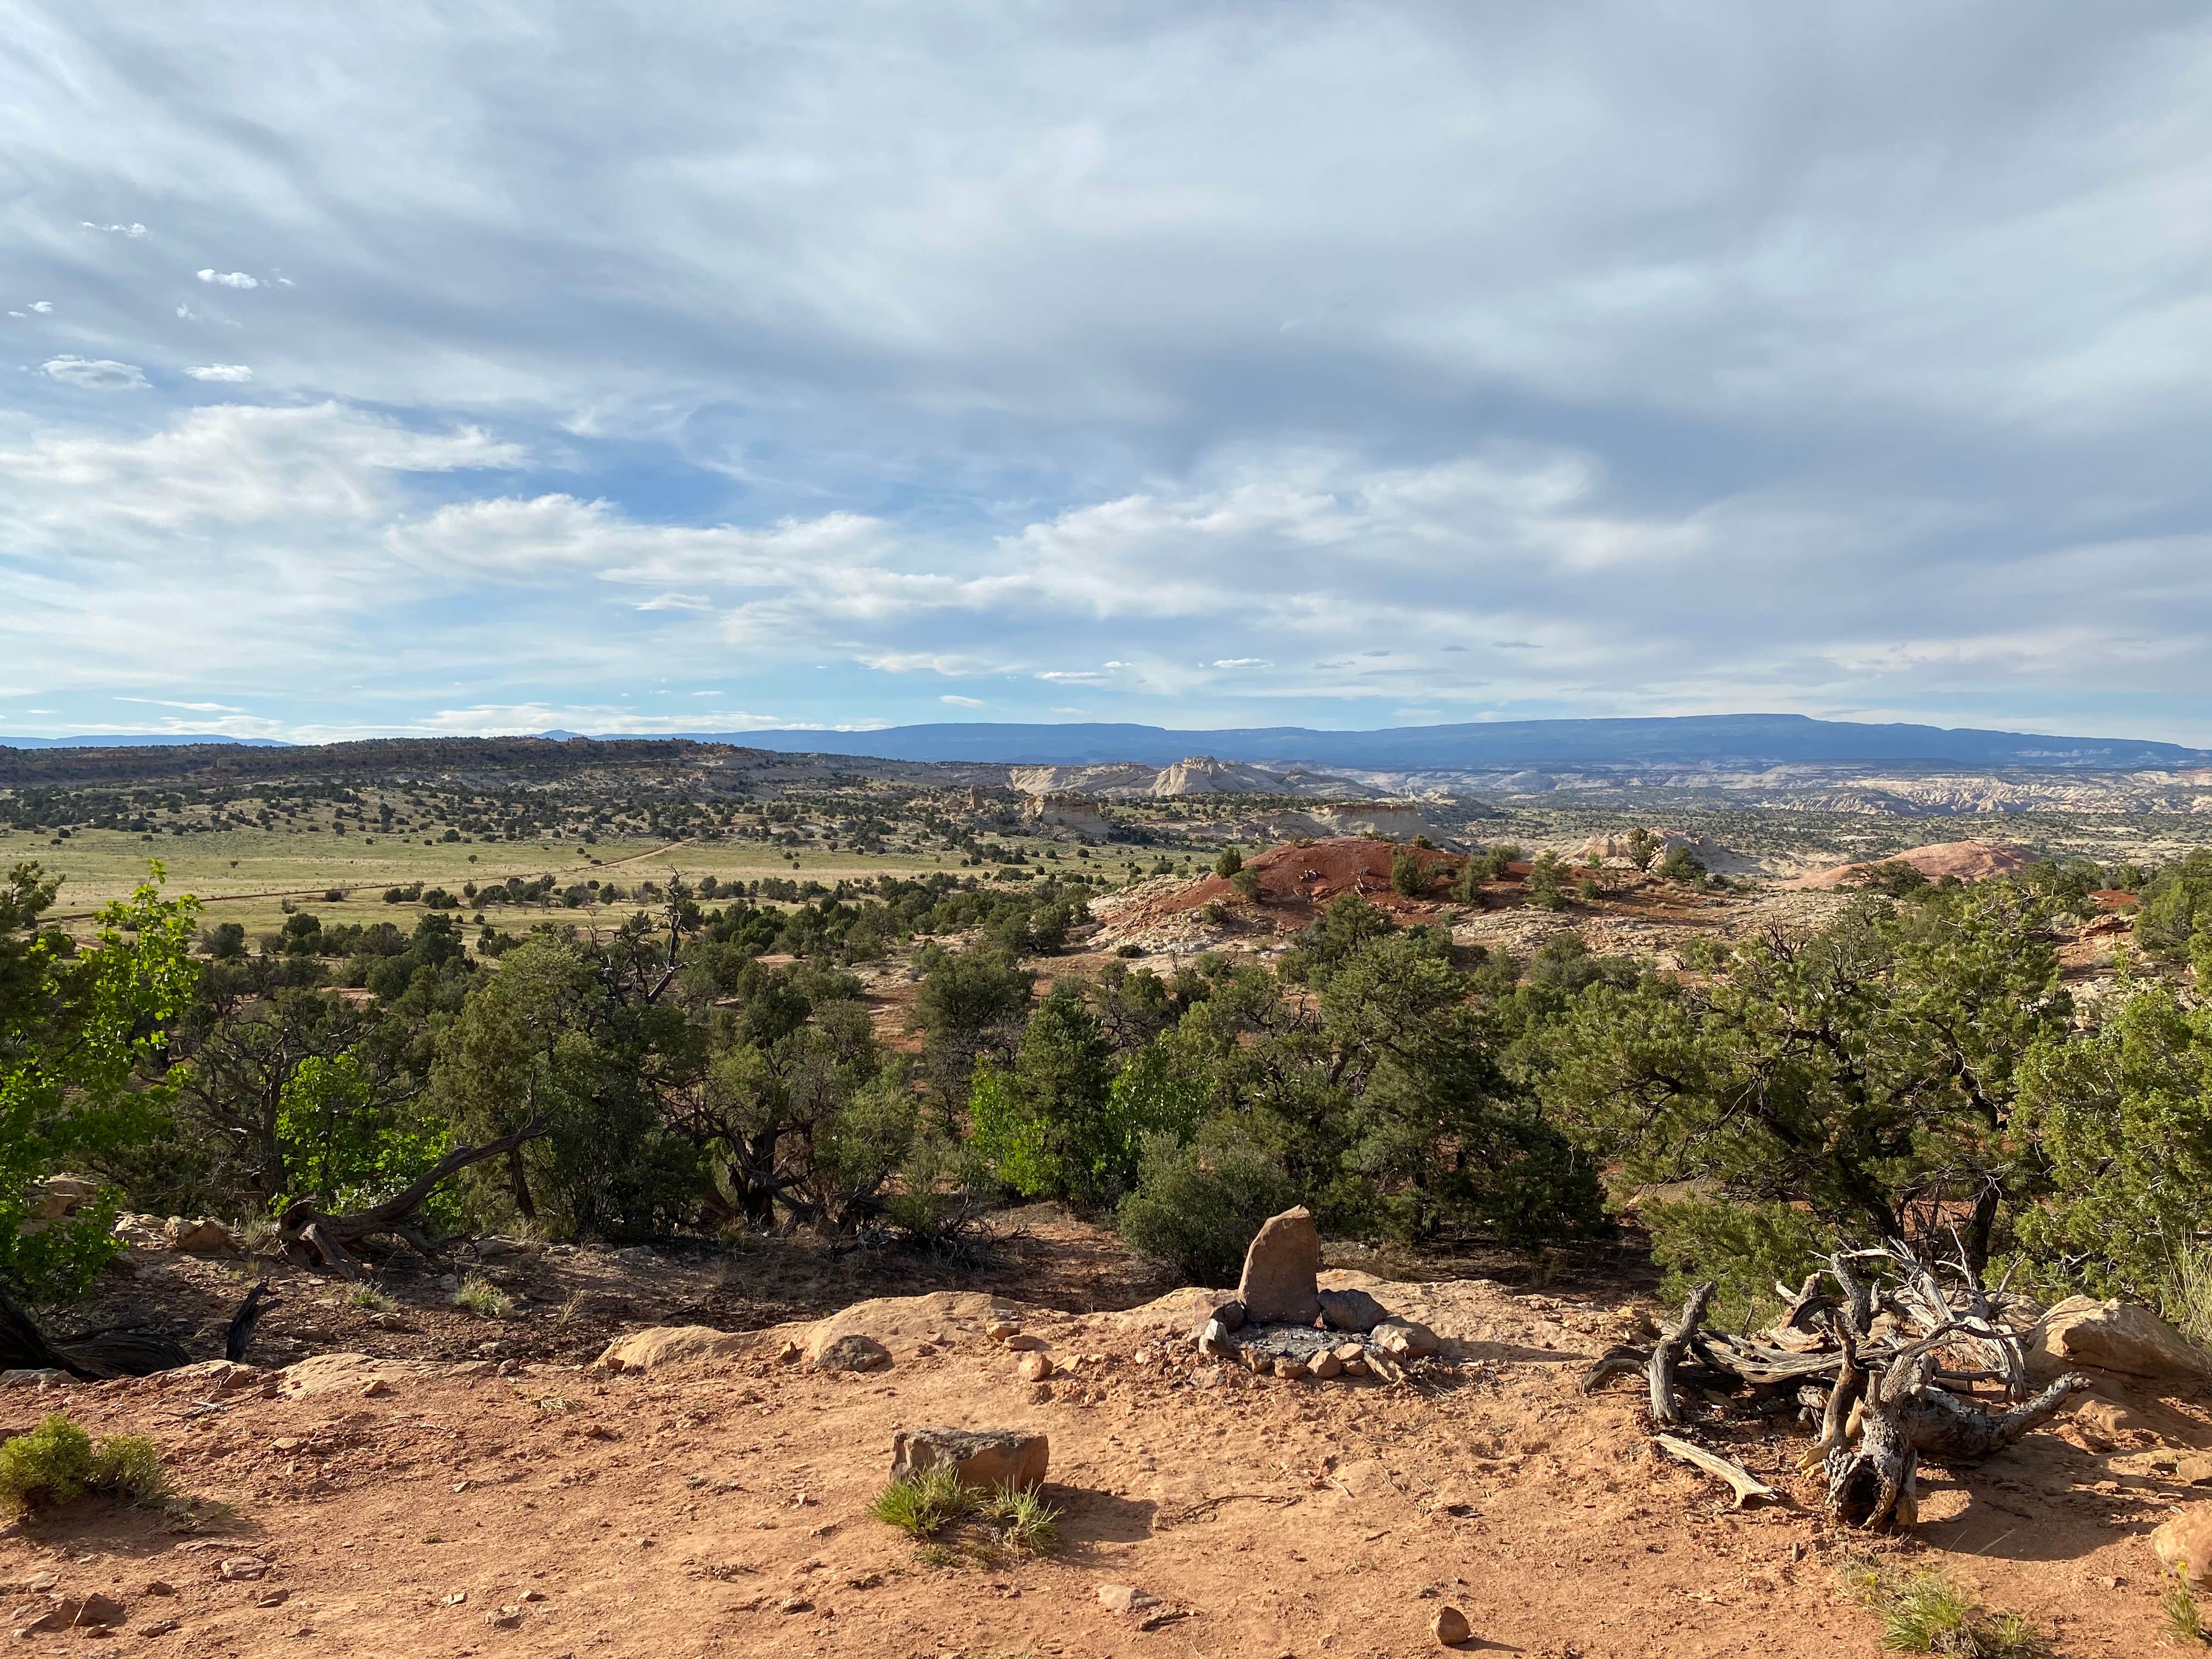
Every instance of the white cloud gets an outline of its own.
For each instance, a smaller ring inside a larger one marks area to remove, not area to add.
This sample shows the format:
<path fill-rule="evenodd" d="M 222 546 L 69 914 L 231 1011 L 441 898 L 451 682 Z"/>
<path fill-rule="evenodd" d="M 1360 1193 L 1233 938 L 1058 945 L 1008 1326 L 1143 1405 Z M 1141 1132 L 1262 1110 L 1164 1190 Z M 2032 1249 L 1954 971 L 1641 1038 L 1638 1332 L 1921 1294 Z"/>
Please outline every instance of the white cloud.
<path fill-rule="evenodd" d="M 641 611 L 703 611 L 713 610 L 713 601 L 706 595 L 676 593 L 664 593 L 635 604 L 633 608 Z"/>
<path fill-rule="evenodd" d="M 41 367 L 43 374 L 58 381 L 85 390 L 108 391 L 146 389 L 149 384 L 141 369 L 133 365 L 104 359 L 88 360 L 69 354 L 46 361 Z"/>
<path fill-rule="evenodd" d="M 1211 665 L 1216 669 L 1232 670 L 1269 667 L 1273 665 L 1268 660 L 1258 658 L 1231 658 L 1214 659 Z"/>
<path fill-rule="evenodd" d="M 29 303 L 28 308 L 31 313 L 42 314 L 52 312 L 54 308 L 52 301 L 39 301 Z"/>
<path fill-rule="evenodd" d="M 178 708 L 193 712 L 242 714 L 249 712 L 241 708 L 211 702 L 197 702 L 122 696 L 118 696 L 114 701 Z"/>
<path fill-rule="evenodd" d="M 211 268 L 198 270 L 197 276 L 201 283 L 217 285 L 241 290 L 256 289 L 261 285 L 259 280 L 246 273 L 237 271 L 221 273 Z"/>
<path fill-rule="evenodd" d="M 120 234 L 130 239 L 142 239 L 149 234 L 147 227 L 142 223 L 99 225 L 90 222 L 82 222 L 82 228 Z"/>
<path fill-rule="evenodd" d="M 988 706 L 985 701 L 959 695 L 944 694 L 938 700 L 944 704 L 963 708 L 980 709 Z"/>
<path fill-rule="evenodd" d="M 236 364 L 210 364 L 185 368 L 183 372 L 187 375 L 201 381 L 234 384 L 249 383 L 255 377 L 250 366 Z"/>
<path fill-rule="evenodd" d="M 198 320 L 198 313 L 194 313 L 186 303 L 179 303 L 175 308 L 175 315 L 181 319 Z"/>

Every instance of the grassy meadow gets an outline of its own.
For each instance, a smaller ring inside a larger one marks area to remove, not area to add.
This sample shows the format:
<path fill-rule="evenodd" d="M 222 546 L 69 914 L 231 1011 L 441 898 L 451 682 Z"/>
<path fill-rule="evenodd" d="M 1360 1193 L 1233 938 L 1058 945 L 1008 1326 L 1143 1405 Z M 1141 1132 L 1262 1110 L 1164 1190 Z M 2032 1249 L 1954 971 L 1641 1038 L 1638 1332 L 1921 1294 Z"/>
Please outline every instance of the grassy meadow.
<path fill-rule="evenodd" d="M 251 937 L 280 927 L 287 904 L 337 921 L 393 921 L 407 927 L 425 906 L 384 902 L 384 891 L 418 882 L 459 894 L 465 884 L 551 874 L 560 887 L 596 878 L 630 888 L 680 872 L 690 881 L 711 874 L 723 881 L 780 877 L 825 883 L 887 874 L 908 876 L 960 867 L 960 855 L 868 855 L 853 852 L 805 852 L 794 862 L 775 847 L 737 841 L 680 843 L 643 838 L 609 838 L 586 848 L 574 841 L 472 842 L 243 828 L 169 837 L 86 829 L 57 842 L 46 836 L 0 830 L 0 866 L 33 860 L 64 878 L 53 918 L 86 933 L 97 909 L 143 880 L 149 859 L 164 864 L 167 892 L 200 897 L 206 923 L 239 921 Z M 546 914 L 542 906 L 483 906 L 488 921 L 513 929 Z M 618 905 L 591 910 L 594 919 L 611 919 L 637 907 Z M 346 893 L 340 902 L 324 897 L 332 889 Z"/>

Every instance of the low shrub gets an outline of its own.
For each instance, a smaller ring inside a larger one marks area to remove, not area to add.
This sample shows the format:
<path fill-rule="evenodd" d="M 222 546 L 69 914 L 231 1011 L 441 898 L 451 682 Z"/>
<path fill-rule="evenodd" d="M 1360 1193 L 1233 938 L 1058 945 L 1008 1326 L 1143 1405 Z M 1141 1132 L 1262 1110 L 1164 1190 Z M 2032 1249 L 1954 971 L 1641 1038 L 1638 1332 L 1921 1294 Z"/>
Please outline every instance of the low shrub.
<path fill-rule="evenodd" d="M 1187 1144 L 1167 1133 L 1145 1137 L 1137 1188 L 1120 1206 L 1117 1224 L 1127 1243 L 1141 1254 L 1169 1261 L 1191 1283 L 1220 1285 L 1235 1281 L 1250 1240 L 1264 1220 L 1297 1202 L 1297 1189 L 1282 1164 L 1268 1150 L 1218 1122 L 1196 1141 Z"/>
<path fill-rule="evenodd" d="M 143 1436 L 117 1436 L 95 1447 L 88 1433 L 65 1415 L 54 1413 L 30 1433 L 0 1443 L 0 1511 L 19 1516 L 38 1510 L 63 1506 L 94 1491 L 133 1504 L 149 1505 L 168 1500 L 173 1492 L 154 1443 Z"/>

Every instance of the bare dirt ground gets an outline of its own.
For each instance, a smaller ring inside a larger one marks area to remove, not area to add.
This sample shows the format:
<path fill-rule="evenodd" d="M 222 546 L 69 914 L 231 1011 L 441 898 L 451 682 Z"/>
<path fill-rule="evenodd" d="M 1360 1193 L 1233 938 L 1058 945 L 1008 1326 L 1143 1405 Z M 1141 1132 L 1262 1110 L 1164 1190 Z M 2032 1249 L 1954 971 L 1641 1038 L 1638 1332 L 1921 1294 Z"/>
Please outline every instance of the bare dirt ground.
<path fill-rule="evenodd" d="M 821 1373 L 773 1357 L 805 1322 L 763 1329 L 746 1350 L 689 1369 L 616 1376 L 590 1365 L 580 1340 L 556 1359 L 398 1358 L 422 1348 L 472 1353 L 465 1335 L 415 1310 L 421 1333 L 381 1332 L 293 1291 L 331 1336 L 386 1358 L 322 1356 L 223 1382 L 220 1366 L 141 1381 L 0 1392 L 0 1431 L 19 1433 L 60 1407 L 94 1431 L 150 1433 L 198 1510 L 192 1523 L 86 1502 L 0 1532 L 9 1609 L 37 1604 L 34 1584 L 123 1601 L 118 1650 L 245 1659 L 287 1654 L 593 1656 L 795 1655 L 1370 1658 L 1437 1651 L 1427 1621 L 1447 1601 L 1468 1613 L 1482 1651 L 1585 1659 L 1651 1656 L 1875 1654 L 1880 1627 L 1851 1597 L 1839 1565 L 1868 1549 L 1905 1566 L 1941 1565 L 1991 1603 L 2028 1613 L 2063 1656 L 2155 1651 L 2160 1585 L 2144 1534 L 2189 1493 L 2172 1470 L 2174 1449 L 2212 1443 L 2201 1406 L 2130 1398 L 2124 1387 L 1978 1471 L 1923 1470 L 1923 1526 L 1903 1541 L 1840 1534 L 1818 1516 L 1818 1484 L 1795 1473 L 1802 1431 L 1709 1425 L 1692 1431 L 1789 1495 L 1784 1506 L 1737 1512 L 1717 1482 L 1653 1453 L 1632 1387 L 1581 1395 L 1582 1365 L 1651 1306 L 1568 1272 L 1543 1291 L 1480 1279 L 1396 1280 L 1334 1271 L 1450 1339 L 1451 1367 L 1404 1384 L 1259 1379 L 1176 1345 L 1206 1294 L 1182 1291 L 1125 1311 L 1083 1311 L 1140 1290 L 1132 1273 L 1080 1289 L 1111 1265 L 1039 1212 L 1026 1285 L 858 1303 L 832 1322 L 883 1341 L 892 1364 L 873 1373 Z M 1009 1426 L 1048 1434 L 1063 1549 L 1042 1559 L 985 1546 L 934 1561 L 866 1511 L 884 1480 L 894 1425 Z M 679 1269 L 644 1270 L 614 1258 L 602 1270 L 636 1305 L 617 1325 L 732 1324 Z M 775 1283 L 797 1261 L 761 1251 L 715 1268 L 735 1308 L 826 1307 L 866 1286 Z M 1060 1374 L 1031 1383 L 983 1326 L 1006 1316 L 1046 1340 Z M 1102 1585 L 1133 1585 L 1158 1601 L 1122 1614 L 1101 1605 Z M 265 1560 L 266 1577 L 226 1580 L 223 1561 Z M 51 1633 L 27 1638 L 32 1653 L 87 1639 Z"/>

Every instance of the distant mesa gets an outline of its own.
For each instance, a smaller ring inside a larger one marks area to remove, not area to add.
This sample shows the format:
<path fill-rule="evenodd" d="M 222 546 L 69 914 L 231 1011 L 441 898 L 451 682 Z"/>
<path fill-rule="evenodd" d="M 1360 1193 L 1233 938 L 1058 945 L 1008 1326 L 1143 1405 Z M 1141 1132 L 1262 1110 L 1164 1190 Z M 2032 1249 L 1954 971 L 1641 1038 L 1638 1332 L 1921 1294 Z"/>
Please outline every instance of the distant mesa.
<path fill-rule="evenodd" d="M 1842 865 L 1783 884 L 1795 889 L 1836 889 L 1852 885 L 1868 872 L 1882 865 L 1901 862 L 1911 866 L 1933 882 L 1952 876 L 1961 881 L 1974 882 L 2015 874 L 2034 861 L 2037 855 L 2029 848 L 2010 842 L 1981 839 L 1927 845 L 1886 858 Z"/>
<path fill-rule="evenodd" d="M 262 738 L 242 738 L 216 734 L 166 734 L 82 735 L 57 738 L 0 736 L 0 746 L 23 749 L 112 748 L 167 747 L 214 745 L 264 748 L 280 748 L 291 746 L 279 740 Z"/>

